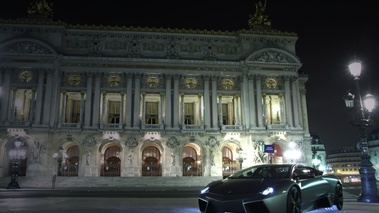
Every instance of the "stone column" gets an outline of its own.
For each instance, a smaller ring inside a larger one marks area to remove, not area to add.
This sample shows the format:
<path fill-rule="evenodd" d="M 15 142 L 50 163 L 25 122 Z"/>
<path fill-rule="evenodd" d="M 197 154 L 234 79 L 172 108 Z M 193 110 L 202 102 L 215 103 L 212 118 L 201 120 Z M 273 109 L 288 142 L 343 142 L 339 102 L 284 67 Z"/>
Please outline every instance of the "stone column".
<path fill-rule="evenodd" d="M 292 108 L 291 99 L 290 88 L 290 84 L 289 80 L 290 78 L 289 76 L 285 76 L 285 92 L 286 116 L 286 122 L 289 128 L 292 128 L 293 126 L 293 121 Z"/>
<path fill-rule="evenodd" d="M 256 119 L 256 111 L 255 98 L 254 81 L 254 76 L 249 76 L 248 85 L 248 99 L 249 105 L 248 110 L 249 108 L 249 118 L 250 128 L 254 128 L 257 126 Z"/>
<path fill-rule="evenodd" d="M 45 126 L 49 126 L 49 120 L 51 119 L 50 115 L 52 100 L 53 81 L 53 74 L 50 69 L 49 72 L 47 74 L 47 79 L 45 93 L 44 101 L 43 114 L 43 125 Z"/>
<path fill-rule="evenodd" d="M 262 76 L 257 76 L 256 80 L 257 94 L 256 96 L 257 100 L 257 114 L 258 127 L 263 127 L 263 117 L 262 94 L 261 82 Z"/>
<path fill-rule="evenodd" d="M 136 74 L 134 77 L 135 86 L 134 93 L 134 100 L 133 123 L 133 128 L 138 129 L 140 128 L 140 80 L 141 76 L 140 74 Z"/>
<path fill-rule="evenodd" d="M 34 124 L 35 125 L 40 125 L 41 123 L 42 104 L 43 100 L 43 88 L 45 75 L 45 71 L 38 71 L 38 81 L 37 92 L 36 109 Z"/>
<path fill-rule="evenodd" d="M 173 118 L 173 125 L 174 129 L 179 129 L 179 115 L 178 117 L 179 111 L 179 76 L 175 75 L 174 78 L 174 95 L 173 99 L 174 103 Z"/>
<path fill-rule="evenodd" d="M 213 76 L 211 80 L 212 90 L 212 105 L 211 103 L 212 109 L 212 128 L 215 129 L 219 128 L 217 121 L 217 77 Z"/>
<path fill-rule="evenodd" d="M 167 129 L 171 129 L 172 127 L 172 119 L 171 114 L 172 116 L 171 103 L 171 83 L 172 75 L 168 74 L 167 76 L 166 74 L 166 82 L 165 99 L 165 128 Z"/>
<path fill-rule="evenodd" d="M 293 78 L 292 81 L 292 91 L 293 103 L 294 121 L 294 125 L 297 129 L 298 128 L 300 127 L 299 120 L 299 106 L 298 85 L 297 79 Z"/>
<path fill-rule="evenodd" d="M 93 74 L 92 72 L 88 72 L 86 73 L 87 77 L 87 81 L 86 96 L 85 110 L 85 114 L 84 127 L 88 127 L 91 125 L 92 109 L 92 90 Z"/>
<path fill-rule="evenodd" d="M 210 102 L 209 85 L 209 78 L 208 76 L 204 76 L 204 115 L 205 129 L 209 129 L 211 127 L 210 122 Z"/>
<path fill-rule="evenodd" d="M 101 75 L 99 72 L 95 77 L 95 86 L 94 93 L 93 110 L 94 108 L 92 115 L 93 120 L 92 121 L 92 127 L 96 129 L 100 128 L 99 127 L 99 122 L 100 102 L 100 89 L 101 79 Z"/>
<path fill-rule="evenodd" d="M 132 126 L 132 102 L 133 104 L 132 97 L 132 76 L 133 78 L 132 74 L 128 74 L 127 77 L 127 83 L 126 100 L 126 128 L 131 128 Z"/>

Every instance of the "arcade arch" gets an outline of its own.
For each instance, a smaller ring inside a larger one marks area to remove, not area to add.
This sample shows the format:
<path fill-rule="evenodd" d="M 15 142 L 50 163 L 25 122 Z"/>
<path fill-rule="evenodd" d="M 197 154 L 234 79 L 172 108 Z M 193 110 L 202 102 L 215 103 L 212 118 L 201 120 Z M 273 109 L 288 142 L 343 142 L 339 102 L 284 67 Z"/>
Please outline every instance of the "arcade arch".
<path fill-rule="evenodd" d="M 122 149 L 119 144 L 113 143 L 108 143 L 100 150 L 101 156 L 100 155 L 101 161 L 100 159 L 101 164 L 101 168 L 100 173 L 101 176 L 120 176 L 121 174 L 121 157 Z"/>
<path fill-rule="evenodd" d="M 190 144 L 186 144 L 183 148 L 182 155 L 182 168 L 183 176 L 202 176 L 203 173 L 202 168 L 202 160 L 200 152 L 200 148 L 197 144 L 193 143 L 188 143 Z"/>

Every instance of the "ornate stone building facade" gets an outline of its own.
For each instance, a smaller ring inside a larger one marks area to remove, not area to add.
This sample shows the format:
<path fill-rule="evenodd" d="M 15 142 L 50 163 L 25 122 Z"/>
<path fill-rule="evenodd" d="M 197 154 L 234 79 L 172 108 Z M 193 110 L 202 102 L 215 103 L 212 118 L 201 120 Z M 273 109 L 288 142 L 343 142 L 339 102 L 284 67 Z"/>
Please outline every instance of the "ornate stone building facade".
<path fill-rule="evenodd" d="M 20 175 L 31 176 L 49 176 L 56 173 L 63 176 L 119 176 L 123 177 L 140 176 L 223 176 L 243 167 L 266 162 L 276 163 L 297 162 L 312 165 L 311 137 L 308 126 L 305 83 L 308 76 L 299 72 L 301 63 L 295 52 L 297 34 L 273 30 L 267 17 L 251 16 L 249 28 L 234 32 L 218 32 L 210 30 L 190 30 L 93 26 L 82 26 L 53 21 L 50 6 L 44 1 L 37 1 L 36 6 L 28 9 L 29 18 L 14 20 L 0 20 L 0 81 L 1 85 L 0 106 L 0 177 L 10 176 L 11 165 L 16 161 L 20 166 Z M 265 147 L 274 147 L 268 151 Z"/>

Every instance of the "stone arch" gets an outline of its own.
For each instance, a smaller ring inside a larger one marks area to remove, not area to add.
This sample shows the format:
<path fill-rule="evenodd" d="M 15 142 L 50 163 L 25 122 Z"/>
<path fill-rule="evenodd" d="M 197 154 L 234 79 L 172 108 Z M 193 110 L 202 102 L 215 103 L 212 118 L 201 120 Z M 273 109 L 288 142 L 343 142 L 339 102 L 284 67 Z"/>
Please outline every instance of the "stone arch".
<path fill-rule="evenodd" d="M 288 143 L 287 140 L 286 140 L 279 136 L 275 135 L 274 135 L 270 137 L 269 137 L 265 143 L 265 145 L 273 145 L 274 147 L 274 152 L 272 153 L 267 153 L 267 157 L 268 157 L 267 161 L 270 163 L 279 164 L 284 163 L 283 151 L 285 147 L 286 147 Z"/>
<path fill-rule="evenodd" d="M 157 140 L 152 141 L 150 140 L 145 140 L 142 145 L 140 151 L 141 155 L 140 156 L 142 171 L 142 176 L 162 176 L 162 165 L 164 153 L 164 148 L 162 145 L 161 141 Z"/>
<path fill-rule="evenodd" d="M 11 175 L 11 171 L 12 165 L 16 164 L 18 167 L 18 172 L 19 170 L 18 176 L 26 176 L 27 172 L 28 160 L 28 156 L 30 156 L 30 152 L 29 147 L 32 147 L 31 146 L 26 138 L 21 136 L 15 136 L 7 138 L 7 141 L 4 146 L 5 150 L 4 160 L 3 163 L 4 167 L 4 171 L 6 171 L 6 176 L 10 176 Z"/>
<path fill-rule="evenodd" d="M 81 160 L 81 151 L 82 149 L 80 145 L 74 142 L 66 142 L 63 146 L 66 153 L 67 154 L 67 158 L 65 160 L 63 167 L 62 175 L 65 176 L 78 176 L 79 169 Z"/>
<path fill-rule="evenodd" d="M 251 64 L 264 64 L 268 65 L 272 64 L 273 65 L 280 64 L 281 66 L 286 65 L 294 66 L 298 69 L 300 69 L 301 65 L 300 59 L 295 55 L 285 50 L 277 48 L 262 48 L 252 53 L 245 59 L 246 63 Z"/>
<path fill-rule="evenodd" d="M 121 172 L 122 167 L 123 157 L 124 148 L 120 142 L 121 141 L 115 140 L 103 140 L 103 141 L 99 147 L 98 150 L 100 154 L 100 176 L 121 176 L 122 170 Z"/>
<path fill-rule="evenodd" d="M 225 140 L 226 141 L 223 141 L 221 147 L 220 145 L 222 156 L 221 155 L 222 167 L 222 176 L 224 177 L 232 174 L 237 171 L 241 169 L 241 164 L 238 160 L 239 154 L 239 150 L 242 150 L 242 146 L 241 146 L 239 141 L 235 140 Z"/>
<path fill-rule="evenodd" d="M 202 176 L 203 172 L 203 167 L 202 150 L 201 146 L 194 142 L 190 142 L 183 144 L 183 145 L 180 150 L 182 172 L 183 176 Z"/>
<path fill-rule="evenodd" d="M 42 56 L 57 57 L 55 56 L 59 54 L 54 50 L 55 49 L 46 43 L 36 39 L 30 38 L 19 38 L 17 39 L 13 39 L 8 41 L 1 44 L 0 45 L 0 53 L 3 55 L 13 55 L 11 56 L 18 55 L 22 56 L 29 55 L 34 57 L 38 56 Z"/>

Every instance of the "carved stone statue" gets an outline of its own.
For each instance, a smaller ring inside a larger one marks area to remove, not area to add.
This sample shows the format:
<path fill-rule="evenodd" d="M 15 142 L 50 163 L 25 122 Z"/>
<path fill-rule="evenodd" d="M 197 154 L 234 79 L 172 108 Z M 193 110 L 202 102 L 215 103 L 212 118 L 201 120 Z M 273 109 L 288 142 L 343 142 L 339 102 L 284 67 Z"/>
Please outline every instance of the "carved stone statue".
<path fill-rule="evenodd" d="M 265 1 L 265 2 L 263 5 L 260 1 L 256 4 L 255 5 L 256 10 L 254 16 L 250 15 L 250 18 L 248 22 L 250 28 L 265 27 L 269 27 L 271 26 L 271 22 L 268 18 L 267 15 L 263 14 L 265 13 L 266 5 L 266 0 Z"/>

